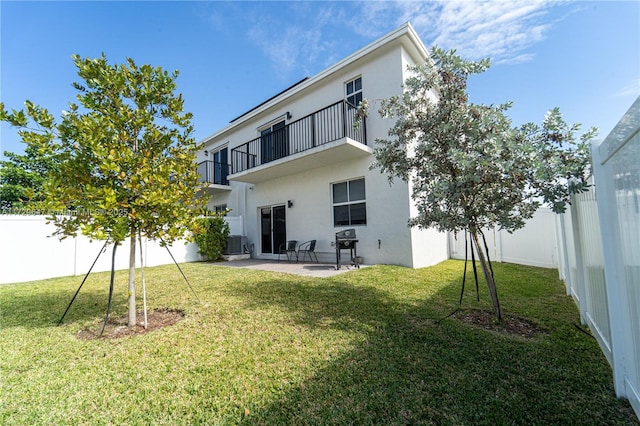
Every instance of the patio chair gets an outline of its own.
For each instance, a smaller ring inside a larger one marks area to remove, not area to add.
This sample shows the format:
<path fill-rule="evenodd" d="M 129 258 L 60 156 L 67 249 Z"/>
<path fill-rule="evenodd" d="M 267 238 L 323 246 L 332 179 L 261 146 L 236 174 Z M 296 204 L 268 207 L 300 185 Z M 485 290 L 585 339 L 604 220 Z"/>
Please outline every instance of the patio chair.
<path fill-rule="evenodd" d="M 301 244 L 298 248 L 297 259 L 300 260 L 300 256 L 302 253 L 302 261 L 303 263 L 308 253 L 310 260 L 311 262 L 315 256 L 315 263 L 319 263 L 317 256 L 315 252 L 316 240 L 311 240 Z"/>
<path fill-rule="evenodd" d="M 278 263 L 282 254 L 286 255 L 288 261 L 291 262 L 294 255 L 297 263 L 298 258 L 298 254 L 296 250 L 297 240 L 290 240 L 285 243 L 281 244 L 278 251 Z"/>

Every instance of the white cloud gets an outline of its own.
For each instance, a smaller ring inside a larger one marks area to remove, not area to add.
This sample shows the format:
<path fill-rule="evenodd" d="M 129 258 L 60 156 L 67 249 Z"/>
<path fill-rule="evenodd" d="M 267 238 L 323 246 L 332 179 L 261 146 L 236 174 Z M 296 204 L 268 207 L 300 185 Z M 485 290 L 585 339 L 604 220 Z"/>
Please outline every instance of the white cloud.
<path fill-rule="evenodd" d="M 331 37 L 327 27 L 344 21 L 344 15 L 342 10 L 331 7 L 311 7 L 307 4 L 301 2 L 293 4 L 288 16 L 293 16 L 298 19 L 281 20 L 276 15 L 260 16 L 259 22 L 250 29 L 247 34 L 250 40 L 259 47 L 270 60 L 280 76 L 284 79 L 288 79 L 293 71 L 307 75 L 317 72 L 317 67 L 327 66 L 341 59 L 335 56 L 336 37 Z"/>
<path fill-rule="evenodd" d="M 333 60 L 332 52 L 333 48 L 333 41 L 324 38 L 321 29 L 309 29 L 298 27 L 283 28 L 277 34 L 267 33 L 264 29 L 258 28 L 252 29 L 249 34 L 252 41 L 256 43 L 277 69 L 280 76 L 287 80 L 289 74 L 294 70 L 301 72 L 306 75 L 315 72 L 311 68 L 317 63 L 324 63 L 328 60 Z"/>
<path fill-rule="evenodd" d="M 367 25 L 363 25 L 359 33 L 366 36 L 380 35 L 391 28 L 409 20 L 427 45 L 437 45 L 445 49 L 456 49 L 460 55 L 472 59 L 491 57 L 494 63 L 519 62 L 532 59 L 532 53 L 525 53 L 528 48 L 544 39 L 550 25 L 543 21 L 547 13 L 557 2 L 545 0 L 508 1 L 460 0 L 434 2 L 383 2 L 367 3 L 362 5 L 362 14 Z"/>
<path fill-rule="evenodd" d="M 246 35 L 270 60 L 283 80 L 291 80 L 291 74 L 312 74 L 344 57 L 353 50 L 345 51 L 343 44 L 354 33 L 359 40 L 371 41 L 407 21 L 411 22 L 427 46 L 437 45 L 445 49 L 456 49 L 458 54 L 469 59 L 491 58 L 493 64 L 520 63 L 532 60 L 534 56 L 531 48 L 544 39 L 551 27 L 549 12 L 558 2 L 547 0 L 488 1 L 484 0 L 450 0 L 446 1 L 417 1 L 315 2 L 278 3 L 277 13 L 273 8 L 256 9 L 245 15 L 250 22 Z"/>
<path fill-rule="evenodd" d="M 617 97 L 640 96 L 640 79 L 636 79 L 620 89 L 615 95 Z"/>

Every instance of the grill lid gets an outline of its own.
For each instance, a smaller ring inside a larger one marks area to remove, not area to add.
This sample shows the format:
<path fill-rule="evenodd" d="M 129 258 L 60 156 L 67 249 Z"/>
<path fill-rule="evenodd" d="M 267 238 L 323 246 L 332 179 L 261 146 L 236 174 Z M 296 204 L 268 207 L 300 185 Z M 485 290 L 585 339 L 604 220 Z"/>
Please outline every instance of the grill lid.
<path fill-rule="evenodd" d="M 355 229 L 351 228 L 353 229 L 347 229 L 336 233 L 336 239 L 354 239 L 356 238 L 356 234 Z"/>

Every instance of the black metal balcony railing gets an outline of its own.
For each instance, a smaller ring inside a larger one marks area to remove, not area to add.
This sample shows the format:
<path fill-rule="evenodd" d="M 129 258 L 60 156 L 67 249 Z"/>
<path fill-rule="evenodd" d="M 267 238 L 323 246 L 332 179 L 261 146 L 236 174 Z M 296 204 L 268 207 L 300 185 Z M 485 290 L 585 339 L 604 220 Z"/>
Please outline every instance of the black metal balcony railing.
<path fill-rule="evenodd" d="M 200 176 L 199 181 L 211 184 L 229 185 L 229 181 L 227 179 L 230 169 L 230 165 L 212 161 L 209 159 L 198 164 L 197 169 L 199 176 Z"/>
<path fill-rule="evenodd" d="M 320 146 L 342 138 L 347 137 L 366 145 L 366 123 L 364 117 L 358 129 L 354 128 L 357 111 L 356 107 L 343 100 L 322 109 L 291 123 L 280 129 L 275 130 L 243 144 L 231 150 L 232 169 L 233 173 L 238 173 L 266 163 Z"/>

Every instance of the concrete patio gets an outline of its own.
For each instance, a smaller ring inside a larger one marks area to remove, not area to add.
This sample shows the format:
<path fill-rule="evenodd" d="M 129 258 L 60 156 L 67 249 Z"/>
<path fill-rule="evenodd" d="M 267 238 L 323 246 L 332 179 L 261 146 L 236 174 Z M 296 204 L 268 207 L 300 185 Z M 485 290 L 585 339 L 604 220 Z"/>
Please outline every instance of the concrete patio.
<path fill-rule="evenodd" d="M 284 261 L 263 260 L 259 259 L 243 259 L 241 260 L 234 260 L 216 263 L 215 266 L 244 268 L 268 271 L 294 274 L 303 276 L 320 277 L 329 277 L 358 269 L 356 267 L 343 265 L 340 270 L 336 270 L 335 263 L 299 263 Z M 366 267 L 364 264 L 360 267 Z"/>

